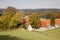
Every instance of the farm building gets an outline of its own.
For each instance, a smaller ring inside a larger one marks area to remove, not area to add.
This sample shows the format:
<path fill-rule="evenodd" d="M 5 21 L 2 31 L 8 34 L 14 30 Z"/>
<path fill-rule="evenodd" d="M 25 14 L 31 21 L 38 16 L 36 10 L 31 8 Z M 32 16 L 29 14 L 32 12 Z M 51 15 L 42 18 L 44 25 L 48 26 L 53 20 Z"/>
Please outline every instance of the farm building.
<path fill-rule="evenodd" d="M 50 19 L 46 19 L 44 20 L 40 20 L 40 27 L 43 28 L 49 26 L 51 21 Z M 60 25 L 60 19 L 55 19 L 55 26 L 56 26 Z"/>
<path fill-rule="evenodd" d="M 31 32 L 32 28 L 32 27 L 29 21 L 29 17 L 27 16 L 25 16 L 24 19 L 24 23 L 26 30 L 30 30 Z"/>

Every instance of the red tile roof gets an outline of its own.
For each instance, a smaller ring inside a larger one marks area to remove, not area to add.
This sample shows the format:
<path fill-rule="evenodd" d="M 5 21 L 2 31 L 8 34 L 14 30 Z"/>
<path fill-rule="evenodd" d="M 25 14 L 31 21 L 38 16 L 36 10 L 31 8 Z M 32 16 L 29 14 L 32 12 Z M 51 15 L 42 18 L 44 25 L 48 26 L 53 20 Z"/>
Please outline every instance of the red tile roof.
<path fill-rule="evenodd" d="M 47 27 L 47 24 L 50 24 L 50 19 L 46 19 L 48 20 L 40 20 L 40 23 L 41 27 Z M 58 24 L 60 24 L 60 20 L 56 19 L 55 22 L 56 26 Z"/>

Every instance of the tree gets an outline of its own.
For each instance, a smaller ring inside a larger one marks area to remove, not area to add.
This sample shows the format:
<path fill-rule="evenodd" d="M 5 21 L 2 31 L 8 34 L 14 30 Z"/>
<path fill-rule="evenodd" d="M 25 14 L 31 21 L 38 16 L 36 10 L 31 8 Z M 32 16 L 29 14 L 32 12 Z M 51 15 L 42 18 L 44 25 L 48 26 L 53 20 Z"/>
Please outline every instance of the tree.
<path fill-rule="evenodd" d="M 50 18 L 51 20 L 51 24 L 49 25 L 54 26 L 55 26 L 55 21 L 56 15 L 54 14 L 52 14 Z"/>
<path fill-rule="evenodd" d="M 39 21 L 40 19 L 39 14 L 35 13 L 31 13 L 29 16 L 30 18 L 30 22 L 33 28 L 39 28 Z"/>
<path fill-rule="evenodd" d="M 0 16 L 0 30 L 4 29 L 3 28 L 2 23 L 2 18 Z"/>
<path fill-rule="evenodd" d="M 21 14 L 18 10 L 17 12 L 14 16 L 13 14 L 13 17 L 10 18 L 9 25 L 10 28 L 17 28 L 19 23 L 19 26 L 21 26 L 23 22 L 23 14 Z"/>
<path fill-rule="evenodd" d="M 49 14 L 46 14 L 46 19 L 50 19 L 51 14 L 47 13 Z"/>
<path fill-rule="evenodd" d="M 0 26 L 2 23 L 2 29 L 5 30 L 9 28 L 9 26 L 8 26 L 10 18 L 15 14 L 17 10 L 13 7 L 8 7 L 7 9 L 3 11 L 3 15 L 1 17 L 1 21 L 2 19 Z"/>

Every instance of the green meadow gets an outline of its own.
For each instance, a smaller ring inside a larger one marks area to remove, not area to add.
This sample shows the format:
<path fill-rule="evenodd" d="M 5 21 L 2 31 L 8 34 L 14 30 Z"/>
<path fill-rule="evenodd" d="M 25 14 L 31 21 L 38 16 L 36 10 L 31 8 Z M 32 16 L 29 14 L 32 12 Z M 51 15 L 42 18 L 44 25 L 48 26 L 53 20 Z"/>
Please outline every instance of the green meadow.
<path fill-rule="evenodd" d="M 60 40 L 60 28 L 57 28 L 59 29 L 55 29 L 46 31 L 41 32 L 29 31 L 20 31 L 22 30 L 18 31 L 16 30 L 14 31 L 4 31 L 0 32 L 0 40 Z"/>

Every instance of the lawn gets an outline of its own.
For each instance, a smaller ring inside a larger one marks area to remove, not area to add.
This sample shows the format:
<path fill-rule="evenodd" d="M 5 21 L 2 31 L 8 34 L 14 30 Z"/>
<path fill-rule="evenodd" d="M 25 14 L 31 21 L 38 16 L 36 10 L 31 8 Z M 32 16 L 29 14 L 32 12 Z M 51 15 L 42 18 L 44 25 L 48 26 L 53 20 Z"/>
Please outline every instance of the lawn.
<path fill-rule="evenodd" d="M 60 40 L 60 28 L 52 30 L 41 32 L 29 31 L 6 31 L 0 32 L 0 40 Z"/>

